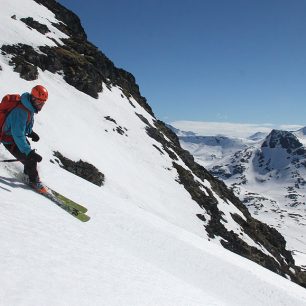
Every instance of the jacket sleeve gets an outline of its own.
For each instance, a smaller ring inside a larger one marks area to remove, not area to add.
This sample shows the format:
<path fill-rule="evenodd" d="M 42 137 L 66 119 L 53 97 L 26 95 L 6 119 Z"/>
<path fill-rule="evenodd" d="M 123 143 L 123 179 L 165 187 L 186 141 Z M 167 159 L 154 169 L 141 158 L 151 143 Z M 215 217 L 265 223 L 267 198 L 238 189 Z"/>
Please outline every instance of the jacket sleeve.
<path fill-rule="evenodd" d="M 11 134 L 19 150 L 27 155 L 31 152 L 31 147 L 26 140 L 26 132 L 27 120 L 28 114 L 23 110 L 19 108 L 15 108 L 11 114 L 10 113 L 11 127 Z"/>

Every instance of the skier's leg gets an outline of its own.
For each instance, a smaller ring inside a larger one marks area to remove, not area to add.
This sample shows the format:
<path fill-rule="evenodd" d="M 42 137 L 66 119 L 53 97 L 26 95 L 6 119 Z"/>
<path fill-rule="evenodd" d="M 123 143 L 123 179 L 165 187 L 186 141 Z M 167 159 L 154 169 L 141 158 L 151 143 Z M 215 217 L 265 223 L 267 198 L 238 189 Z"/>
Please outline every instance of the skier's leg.
<path fill-rule="evenodd" d="M 27 159 L 27 155 L 21 152 L 20 151 L 15 143 L 12 144 L 4 144 L 4 145 L 9 152 L 24 165 L 24 173 L 28 175 L 31 182 L 34 182 L 39 181 L 39 177 L 37 169 L 37 162 L 32 160 Z"/>

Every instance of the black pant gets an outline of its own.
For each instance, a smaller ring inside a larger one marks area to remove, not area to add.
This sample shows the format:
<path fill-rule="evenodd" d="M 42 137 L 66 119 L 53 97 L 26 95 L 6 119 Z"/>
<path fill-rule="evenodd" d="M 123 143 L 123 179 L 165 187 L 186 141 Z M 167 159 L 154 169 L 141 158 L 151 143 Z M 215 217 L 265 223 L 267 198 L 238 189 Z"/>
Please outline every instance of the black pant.
<path fill-rule="evenodd" d="M 37 161 L 29 159 L 28 160 L 26 155 L 20 151 L 15 143 L 12 144 L 4 144 L 5 148 L 17 159 L 24 165 L 24 173 L 28 175 L 29 176 L 29 180 L 33 182 L 39 180 L 39 177 L 37 169 Z"/>

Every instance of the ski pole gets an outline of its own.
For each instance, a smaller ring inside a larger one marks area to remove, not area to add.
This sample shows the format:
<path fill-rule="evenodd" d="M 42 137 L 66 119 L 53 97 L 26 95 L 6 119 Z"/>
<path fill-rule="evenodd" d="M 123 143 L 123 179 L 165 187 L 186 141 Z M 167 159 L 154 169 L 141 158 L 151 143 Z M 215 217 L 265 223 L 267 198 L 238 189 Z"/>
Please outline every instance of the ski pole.
<path fill-rule="evenodd" d="M 9 159 L 5 160 L 0 160 L 0 162 L 15 162 L 20 160 L 17 159 Z"/>

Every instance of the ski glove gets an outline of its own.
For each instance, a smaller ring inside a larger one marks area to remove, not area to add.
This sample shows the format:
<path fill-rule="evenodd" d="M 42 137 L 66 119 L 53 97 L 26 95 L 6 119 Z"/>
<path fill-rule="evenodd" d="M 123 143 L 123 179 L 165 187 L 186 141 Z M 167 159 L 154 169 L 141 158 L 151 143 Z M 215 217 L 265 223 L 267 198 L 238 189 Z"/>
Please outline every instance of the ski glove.
<path fill-rule="evenodd" d="M 33 140 L 31 141 L 38 142 L 40 138 L 38 134 L 33 131 L 27 136 Z"/>
<path fill-rule="evenodd" d="M 28 154 L 27 159 L 33 161 L 40 162 L 42 161 L 42 157 L 38 154 L 34 151 L 36 150 L 33 150 Z"/>

